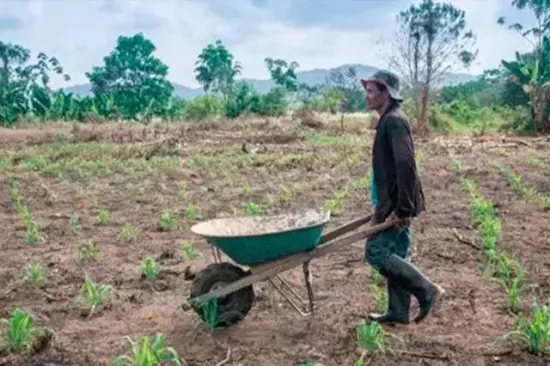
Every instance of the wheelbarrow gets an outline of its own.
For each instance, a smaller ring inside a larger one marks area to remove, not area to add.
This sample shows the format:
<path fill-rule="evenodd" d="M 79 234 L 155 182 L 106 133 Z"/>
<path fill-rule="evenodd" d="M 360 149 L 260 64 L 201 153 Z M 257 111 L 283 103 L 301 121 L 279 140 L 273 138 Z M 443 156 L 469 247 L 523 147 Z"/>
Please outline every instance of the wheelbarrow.
<path fill-rule="evenodd" d="M 218 328 L 231 327 L 243 319 L 251 309 L 254 301 L 253 284 L 266 280 L 304 317 L 313 314 L 313 292 L 309 269 L 309 264 L 312 259 L 328 254 L 344 246 L 352 244 L 393 226 L 394 222 L 384 222 L 345 237 L 340 237 L 371 221 L 372 214 L 368 215 L 347 223 L 323 235 L 323 231 L 330 218 L 330 212 L 323 210 L 310 210 L 303 213 L 269 216 L 257 216 L 213 219 L 196 224 L 190 230 L 203 237 L 212 247 L 215 262 L 198 272 L 191 286 L 188 303 L 201 319 Z M 307 303 L 280 275 L 281 273 L 302 264 L 304 280 L 307 289 L 309 306 L 306 310 Z M 228 262 L 222 262 L 221 252 L 230 258 Z M 206 310 L 214 308 L 214 312 Z"/>

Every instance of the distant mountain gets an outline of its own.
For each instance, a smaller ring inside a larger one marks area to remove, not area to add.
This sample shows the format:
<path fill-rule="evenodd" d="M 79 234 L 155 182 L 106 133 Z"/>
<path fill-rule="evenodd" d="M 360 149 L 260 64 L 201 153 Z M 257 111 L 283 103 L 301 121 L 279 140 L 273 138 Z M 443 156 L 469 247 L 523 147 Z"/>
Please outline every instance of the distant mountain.
<path fill-rule="evenodd" d="M 333 70 L 344 69 L 351 67 L 356 68 L 358 78 L 370 77 L 378 68 L 371 66 L 359 64 L 347 64 L 335 68 L 327 69 L 315 69 L 306 71 L 302 71 L 297 73 L 298 80 L 311 86 L 324 83 L 326 79 Z M 177 83 L 173 83 L 175 95 L 181 98 L 188 99 L 193 99 L 202 94 L 203 92 L 202 88 L 190 88 Z M 241 79 L 251 84 L 255 90 L 262 94 L 266 93 L 275 85 L 273 81 L 269 79 L 246 79 Z M 461 83 L 476 79 L 478 76 L 462 73 L 450 73 L 444 78 L 443 83 L 445 85 Z M 71 92 L 79 96 L 84 96 L 91 93 L 91 84 L 80 84 L 65 88 L 64 89 L 65 92 Z"/>

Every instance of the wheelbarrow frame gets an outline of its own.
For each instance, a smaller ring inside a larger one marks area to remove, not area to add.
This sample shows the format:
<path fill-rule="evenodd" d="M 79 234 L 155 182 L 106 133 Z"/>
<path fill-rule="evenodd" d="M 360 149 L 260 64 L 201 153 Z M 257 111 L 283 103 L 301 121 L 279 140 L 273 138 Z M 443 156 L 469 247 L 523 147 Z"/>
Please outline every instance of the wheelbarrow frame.
<path fill-rule="evenodd" d="M 311 260 L 331 253 L 343 247 L 365 239 L 372 235 L 389 229 L 394 226 L 395 222 L 386 222 L 371 226 L 354 234 L 338 239 L 336 239 L 370 222 L 373 214 L 369 214 L 340 226 L 322 235 L 317 247 L 311 250 L 289 255 L 281 259 L 270 261 L 263 264 L 246 266 L 235 263 L 230 259 L 232 263 L 239 267 L 248 267 L 249 274 L 220 288 L 208 292 L 202 295 L 188 299 L 189 304 L 205 303 L 213 299 L 223 297 L 264 280 L 268 280 L 275 289 L 293 306 L 295 310 L 303 316 L 307 316 L 313 314 L 313 291 L 310 278 L 309 265 Z M 285 287 L 304 304 L 306 303 L 279 274 L 300 265 L 302 265 L 305 283 L 307 288 L 309 304 L 309 310 L 304 310 L 285 293 L 282 288 L 273 282 L 272 278 L 277 277 L 281 284 Z M 215 263 L 222 263 L 221 253 L 223 253 L 219 248 L 211 244 Z"/>

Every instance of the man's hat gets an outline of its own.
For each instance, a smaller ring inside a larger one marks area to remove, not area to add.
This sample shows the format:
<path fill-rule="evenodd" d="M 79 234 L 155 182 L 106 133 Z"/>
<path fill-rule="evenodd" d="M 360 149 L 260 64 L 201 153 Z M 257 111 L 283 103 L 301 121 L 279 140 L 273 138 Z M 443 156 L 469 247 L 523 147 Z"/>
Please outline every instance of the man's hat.
<path fill-rule="evenodd" d="M 403 101 L 403 99 L 399 92 L 400 88 L 400 84 L 399 79 L 397 75 L 387 70 L 380 70 L 375 73 L 369 78 L 360 80 L 362 84 L 365 89 L 368 82 L 376 82 L 386 86 L 389 92 L 390 96 L 394 99 L 399 101 Z"/>

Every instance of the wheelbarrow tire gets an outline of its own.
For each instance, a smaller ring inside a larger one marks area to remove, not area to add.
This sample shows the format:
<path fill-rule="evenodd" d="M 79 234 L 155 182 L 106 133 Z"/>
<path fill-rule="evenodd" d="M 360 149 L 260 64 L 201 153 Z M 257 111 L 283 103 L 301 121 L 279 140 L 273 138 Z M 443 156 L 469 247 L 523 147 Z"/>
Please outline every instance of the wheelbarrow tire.
<path fill-rule="evenodd" d="M 208 266 L 200 271 L 195 278 L 191 286 L 190 293 L 190 298 L 198 297 L 215 289 L 228 285 L 250 274 L 241 268 L 230 263 L 225 262 L 223 263 L 215 263 Z M 253 305 L 254 295 L 252 285 L 250 285 L 220 298 L 214 299 L 217 303 L 217 314 L 215 324 L 208 324 L 217 328 L 227 328 L 235 325 L 245 317 Z M 208 320 L 204 310 L 199 307 L 193 307 L 194 311 L 198 314 L 201 320 L 207 323 L 213 320 Z"/>

